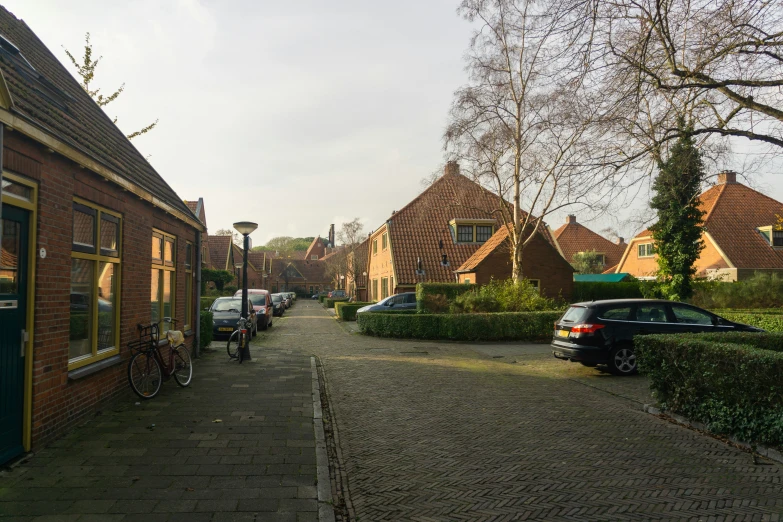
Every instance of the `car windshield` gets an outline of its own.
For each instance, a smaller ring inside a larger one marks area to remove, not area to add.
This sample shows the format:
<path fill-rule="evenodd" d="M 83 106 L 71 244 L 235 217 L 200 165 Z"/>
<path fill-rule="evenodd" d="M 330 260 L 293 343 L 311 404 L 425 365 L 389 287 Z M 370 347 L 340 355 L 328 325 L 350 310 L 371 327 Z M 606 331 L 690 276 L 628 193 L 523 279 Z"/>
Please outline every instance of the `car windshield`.
<path fill-rule="evenodd" d="M 253 305 L 260 306 L 265 306 L 266 302 L 266 295 L 262 294 L 256 294 L 254 295 L 249 296 L 249 297 Z"/>
<path fill-rule="evenodd" d="M 276 303 L 282 302 L 282 298 L 280 295 L 274 294 L 272 296 L 272 300 L 275 304 Z"/>
<path fill-rule="evenodd" d="M 242 306 L 241 303 L 241 299 L 226 299 L 224 300 L 216 300 L 213 306 L 212 310 L 216 312 L 229 311 L 234 311 L 239 312 Z"/>
<path fill-rule="evenodd" d="M 561 322 L 577 322 L 583 319 L 587 315 L 588 311 L 587 307 L 577 306 L 571 306 L 564 315 L 561 319 Z"/>

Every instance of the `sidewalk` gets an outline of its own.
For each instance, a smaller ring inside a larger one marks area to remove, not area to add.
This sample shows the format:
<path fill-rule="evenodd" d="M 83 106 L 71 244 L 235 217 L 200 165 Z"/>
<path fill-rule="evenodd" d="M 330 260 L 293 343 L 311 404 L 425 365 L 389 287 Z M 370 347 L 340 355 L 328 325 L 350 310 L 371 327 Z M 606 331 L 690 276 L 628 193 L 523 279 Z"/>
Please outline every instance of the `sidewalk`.
<path fill-rule="evenodd" d="M 9 471 L 0 471 L 0 516 L 19 521 L 190 521 L 318 521 L 318 502 L 313 390 L 317 390 L 309 356 L 252 347 L 253 361 L 241 364 L 230 362 L 224 350 L 215 350 L 194 362 L 194 378 L 189 388 L 180 388 L 173 379 L 165 382 L 158 397 L 142 402 L 129 391 L 127 397 Z"/>

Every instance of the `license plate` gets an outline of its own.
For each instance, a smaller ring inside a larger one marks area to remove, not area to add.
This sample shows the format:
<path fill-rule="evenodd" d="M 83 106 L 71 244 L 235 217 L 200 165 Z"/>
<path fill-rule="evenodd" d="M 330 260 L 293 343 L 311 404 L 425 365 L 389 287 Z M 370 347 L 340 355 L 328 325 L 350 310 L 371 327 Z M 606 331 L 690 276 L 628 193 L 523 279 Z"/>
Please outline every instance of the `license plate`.
<path fill-rule="evenodd" d="M 569 331 L 565 330 L 558 330 L 557 335 L 561 337 L 568 337 L 570 333 Z"/>
<path fill-rule="evenodd" d="M 223 332 L 232 332 L 233 330 L 233 328 L 229 327 L 220 327 L 219 326 L 218 331 Z"/>

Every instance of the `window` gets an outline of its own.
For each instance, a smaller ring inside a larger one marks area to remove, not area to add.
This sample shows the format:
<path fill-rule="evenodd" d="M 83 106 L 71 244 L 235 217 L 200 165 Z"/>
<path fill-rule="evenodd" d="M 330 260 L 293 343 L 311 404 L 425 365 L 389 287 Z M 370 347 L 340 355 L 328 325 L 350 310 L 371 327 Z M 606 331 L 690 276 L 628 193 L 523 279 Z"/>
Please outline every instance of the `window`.
<path fill-rule="evenodd" d="M 457 242 L 473 242 L 473 225 L 457 225 Z"/>
<path fill-rule="evenodd" d="M 772 246 L 775 247 L 783 247 L 783 230 L 773 230 L 772 233 Z"/>
<path fill-rule="evenodd" d="M 69 369 L 77 368 L 115 354 L 119 353 L 119 333 L 118 322 L 119 312 L 120 236 L 121 220 L 120 215 L 82 200 L 75 200 L 73 206 L 70 301 Z"/>
<path fill-rule="evenodd" d="M 388 278 L 382 278 L 381 281 L 381 299 L 383 299 L 389 296 L 389 282 Z"/>
<path fill-rule="evenodd" d="M 185 314 L 183 324 L 183 330 L 187 331 L 191 329 L 193 324 L 193 280 L 194 276 L 192 268 L 193 264 L 193 244 L 189 242 L 186 243 L 185 258 Z"/>
<path fill-rule="evenodd" d="M 469 278 L 465 278 L 463 282 L 465 284 L 469 284 L 471 283 L 471 279 Z"/>
<path fill-rule="evenodd" d="M 668 322 L 664 305 L 660 304 L 653 304 L 649 305 L 639 305 L 636 312 L 636 321 L 645 322 Z"/>
<path fill-rule="evenodd" d="M 376 238 L 374 241 L 373 239 L 373 253 L 374 255 L 377 254 L 378 248 L 377 249 L 378 245 L 377 240 Z"/>
<path fill-rule="evenodd" d="M 626 321 L 630 320 L 631 308 L 630 306 L 623 306 L 621 307 L 614 307 L 605 309 L 599 314 L 599 318 L 609 320 L 617 320 Z"/>
<path fill-rule="evenodd" d="M 372 282 L 372 298 L 376 300 L 378 300 L 378 281 L 379 280 L 375 279 Z"/>
<path fill-rule="evenodd" d="M 313 285 L 310 285 L 309 290 L 310 294 L 312 295 L 314 293 L 314 289 Z"/>
<path fill-rule="evenodd" d="M 490 239 L 493 234 L 493 226 L 476 225 L 476 242 L 485 242 Z"/>
<path fill-rule="evenodd" d="M 699 310 L 679 305 L 672 305 L 672 311 L 676 319 L 677 323 L 684 324 L 713 325 L 713 320 L 712 316 Z"/>
<path fill-rule="evenodd" d="M 643 244 L 639 244 L 637 248 L 638 258 L 648 257 L 654 257 L 654 252 L 653 243 L 645 243 Z"/>
<path fill-rule="evenodd" d="M 527 279 L 528 284 L 534 288 L 540 293 L 540 280 L 534 279 Z"/>
<path fill-rule="evenodd" d="M 606 263 L 606 258 L 605 254 L 596 254 L 596 257 L 598 261 L 601 265 L 605 265 Z"/>
<path fill-rule="evenodd" d="M 176 286 L 175 281 L 176 270 L 175 265 L 176 237 L 157 230 L 153 230 L 152 239 L 152 261 L 150 295 L 151 311 L 151 322 L 159 324 L 164 317 L 172 317 L 174 312 L 174 298 Z M 167 323 L 161 323 L 161 333 L 166 332 L 171 325 Z"/>
<path fill-rule="evenodd" d="M 387 249 L 388 245 L 388 238 L 386 233 L 382 234 L 382 251 L 384 251 Z"/>
<path fill-rule="evenodd" d="M 312 254 L 311 256 L 311 260 L 316 260 L 318 259 L 318 255 L 316 254 Z"/>

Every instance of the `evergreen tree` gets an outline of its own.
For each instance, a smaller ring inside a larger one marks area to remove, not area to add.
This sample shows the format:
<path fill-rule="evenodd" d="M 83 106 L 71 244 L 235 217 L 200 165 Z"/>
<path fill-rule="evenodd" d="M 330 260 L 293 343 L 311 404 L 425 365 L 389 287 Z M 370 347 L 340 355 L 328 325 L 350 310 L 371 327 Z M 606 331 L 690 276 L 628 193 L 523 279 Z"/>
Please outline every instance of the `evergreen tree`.
<path fill-rule="evenodd" d="M 654 195 L 650 206 L 657 211 L 658 222 L 650 228 L 655 245 L 659 269 L 658 274 L 665 295 L 674 300 L 688 299 L 692 294 L 692 279 L 695 273 L 695 263 L 704 245 L 701 237 L 704 230 L 702 219 L 704 213 L 699 207 L 698 197 L 704 176 L 701 154 L 695 145 L 691 128 L 679 120 L 680 136 L 671 150 L 668 158 L 659 165 L 659 173 L 653 185 Z"/>

